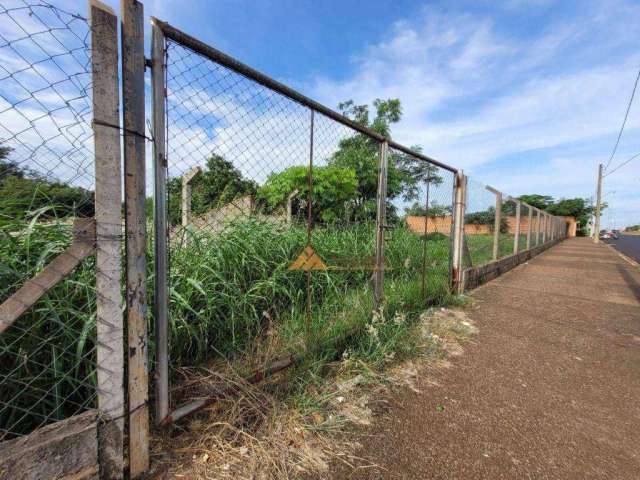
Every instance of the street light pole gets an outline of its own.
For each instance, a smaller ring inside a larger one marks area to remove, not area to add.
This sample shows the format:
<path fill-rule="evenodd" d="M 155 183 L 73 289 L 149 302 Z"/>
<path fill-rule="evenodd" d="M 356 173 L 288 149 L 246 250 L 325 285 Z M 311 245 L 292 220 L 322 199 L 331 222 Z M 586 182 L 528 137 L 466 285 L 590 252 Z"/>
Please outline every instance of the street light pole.
<path fill-rule="evenodd" d="M 597 191 L 596 205 L 595 218 L 594 235 L 593 239 L 594 243 L 599 243 L 599 239 L 601 210 L 601 199 L 602 187 L 603 169 L 603 165 L 599 164 L 598 170 Z"/>

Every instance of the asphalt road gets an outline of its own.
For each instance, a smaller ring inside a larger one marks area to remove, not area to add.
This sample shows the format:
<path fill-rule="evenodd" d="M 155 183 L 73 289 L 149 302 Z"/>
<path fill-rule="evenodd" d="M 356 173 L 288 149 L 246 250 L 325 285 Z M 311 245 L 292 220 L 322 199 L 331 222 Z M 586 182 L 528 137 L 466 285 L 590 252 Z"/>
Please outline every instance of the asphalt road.
<path fill-rule="evenodd" d="M 605 240 L 605 242 L 613 246 L 622 253 L 631 258 L 632 258 L 640 263 L 640 235 L 620 235 L 618 240 Z"/>

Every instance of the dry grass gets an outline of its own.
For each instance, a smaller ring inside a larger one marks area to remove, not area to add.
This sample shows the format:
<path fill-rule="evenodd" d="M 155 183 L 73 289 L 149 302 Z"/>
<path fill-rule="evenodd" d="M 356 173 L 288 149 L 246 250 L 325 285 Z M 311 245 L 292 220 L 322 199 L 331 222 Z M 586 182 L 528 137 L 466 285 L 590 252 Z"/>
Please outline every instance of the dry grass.
<path fill-rule="evenodd" d="M 232 389 L 236 392 L 156 436 L 153 448 L 156 478 L 222 479 L 285 479 L 326 475 L 332 461 L 367 469 L 366 461 L 355 456 L 358 446 L 358 431 L 354 427 L 371 425 L 377 415 L 390 408 L 391 392 L 403 388 L 416 389 L 415 384 L 425 367 L 447 367 L 447 356 L 462 354 L 462 342 L 477 331 L 463 311 L 439 309 L 423 314 L 416 329 L 422 340 L 418 356 L 400 363 L 390 361 L 389 368 L 382 372 L 373 370 L 361 360 L 345 355 L 340 362 L 332 363 L 329 377 L 296 389 L 290 383 L 292 376 L 285 370 L 258 386 L 248 384 L 238 376 L 230 365 L 183 369 L 181 387 L 173 393 L 176 400 L 201 398 L 211 393 Z"/>

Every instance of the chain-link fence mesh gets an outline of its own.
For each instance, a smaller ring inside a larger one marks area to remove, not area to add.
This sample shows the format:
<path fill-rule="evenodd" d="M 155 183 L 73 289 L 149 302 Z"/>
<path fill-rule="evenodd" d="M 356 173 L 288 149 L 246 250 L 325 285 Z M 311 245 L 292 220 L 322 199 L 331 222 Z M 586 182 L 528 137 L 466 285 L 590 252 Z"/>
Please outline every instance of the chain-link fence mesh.
<path fill-rule="evenodd" d="M 500 230 L 498 258 L 502 258 L 514 254 L 514 245 L 516 233 L 516 216 L 517 202 L 509 198 L 505 198 L 502 202 Z"/>
<path fill-rule="evenodd" d="M 529 249 L 566 236 L 567 232 L 566 219 L 549 215 L 517 199 L 504 194 L 474 180 L 468 178 L 466 192 L 463 256 L 463 268 L 476 267 Z M 499 232 L 495 231 L 499 224 Z M 499 205 L 499 212 L 495 211 Z"/>
<path fill-rule="evenodd" d="M 389 149 L 385 246 L 385 293 L 388 298 L 399 297 L 404 301 L 425 307 L 440 303 L 450 292 L 450 272 L 453 188 L 454 174 L 422 159 L 392 148 Z"/>
<path fill-rule="evenodd" d="M 72 243 L 74 218 L 94 216 L 94 165 L 91 97 L 90 30 L 86 19 L 40 1 L 4 1 L 0 7 L 0 302 L 4 302 Z M 43 296 L 0 335 L 0 440 L 25 434 L 42 425 L 65 418 L 95 406 L 95 261 L 88 257 L 76 267 L 73 273 Z"/>
<path fill-rule="evenodd" d="M 190 364 L 213 355 L 237 353 L 259 339 L 270 338 L 281 350 L 309 350 L 335 343 L 365 327 L 375 309 L 376 241 L 381 155 L 381 140 L 354 129 L 261 84 L 173 40 L 167 39 L 166 59 L 168 195 L 170 279 L 170 302 L 169 309 L 171 366 Z M 439 302 L 449 293 L 450 245 L 453 173 L 391 148 L 387 156 L 385 301 L 420 308 Z M 411 215 L 426 219 L 427 234 L 410 220 Z"/>
<path fill-rule="evenodd" d="M 373 310 L 370 276 L 373 268 L 379 144 L 354 130 L 297 103 L 173 41 L 167 41 L 167 134 L 170 283 L 170 351 L 172 366 L 198 361 L 215 354 L 230 354 L 248 346 L 258 335 L 277 332 L 279 342 L 304 346 L 321 332 L 323 337 L 339 337 L 341 330 L 349 330 L 349 321 L 343 319 L 351 310 Z M 361 156 L 361 169 L 355 172 L 343 166 L 353 152 Z"/>
<path fill-rule="evenodd" d="M 464 268 L 475 267 L 493 260 L 494 231 L 496 208 L 496 194 L 491 191 L 484 185 L 472 179 L 468 179 L 467 183 L 464 234 L 463 257 Z"/>

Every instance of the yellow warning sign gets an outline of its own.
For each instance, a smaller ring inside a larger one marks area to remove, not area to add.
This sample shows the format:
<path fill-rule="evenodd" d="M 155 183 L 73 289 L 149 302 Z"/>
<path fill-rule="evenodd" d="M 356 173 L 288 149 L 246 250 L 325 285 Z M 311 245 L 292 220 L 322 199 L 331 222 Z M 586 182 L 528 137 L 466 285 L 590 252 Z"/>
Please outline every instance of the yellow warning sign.
<path fill-rule="evenodd" d="M 319 270 L 327 270 L 328 268 L 321 258 L 315 253 L 311 246 L 306 246 L 305 248 L 295 261 L 289 266 L 289 270 L 300 270 L 304 271 Z"/>

